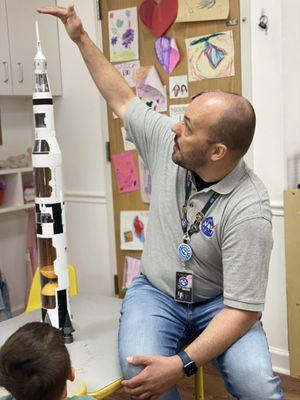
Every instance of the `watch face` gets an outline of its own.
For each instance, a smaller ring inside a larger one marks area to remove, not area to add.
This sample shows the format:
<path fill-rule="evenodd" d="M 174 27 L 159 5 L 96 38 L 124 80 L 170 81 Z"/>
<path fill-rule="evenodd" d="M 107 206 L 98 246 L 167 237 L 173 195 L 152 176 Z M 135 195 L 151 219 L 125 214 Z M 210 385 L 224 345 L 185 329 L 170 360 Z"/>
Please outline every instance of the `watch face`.
<path fill-rule="evenodd" d="M 197 372 L 198 368 L 194 361 L 192 361 L 190 362 L 184 366 L 184 369 L 185 373 L 188 377 L 193 375 Z"/>

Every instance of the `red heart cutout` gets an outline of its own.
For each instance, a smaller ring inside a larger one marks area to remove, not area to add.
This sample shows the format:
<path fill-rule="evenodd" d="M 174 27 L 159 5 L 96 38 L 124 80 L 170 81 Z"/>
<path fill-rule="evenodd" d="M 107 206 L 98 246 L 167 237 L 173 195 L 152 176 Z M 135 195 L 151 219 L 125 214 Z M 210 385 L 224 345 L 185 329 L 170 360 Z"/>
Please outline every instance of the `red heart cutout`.
<path fill-rule="evenodd" d="M 178 0 L 161 0 L 159 4 L 152 0 L 144 0 L 139 8 L 139 14 L 142 21 L 152 32 L 156 36 L 160 36 L 164 34 L 168 29 L 176 18 L 178 10 Z"/>

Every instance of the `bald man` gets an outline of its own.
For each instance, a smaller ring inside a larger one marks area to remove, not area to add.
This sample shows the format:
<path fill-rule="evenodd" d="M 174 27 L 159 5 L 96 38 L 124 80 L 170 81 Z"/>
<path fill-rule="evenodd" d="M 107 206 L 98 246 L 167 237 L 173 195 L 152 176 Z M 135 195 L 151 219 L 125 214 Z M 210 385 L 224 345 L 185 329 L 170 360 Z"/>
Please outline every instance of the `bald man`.
<path fill-rule="evenodd" d="M 63 22 L 70 37 L 77 45 L 96 85 L 112 109 L 124 122 L 128 137 L 134 142 L 152 176 L 152 191 L 147 236 L 142 258 L 142 274 L 135 278 L 125 297 L 121 313 L 119 336 L 120 362 L 124 376 L 123 387 L 132 399 L 155 399 L 174 400 L 181 399 L 175 385 L 182 377 L 195 374 L 199 366 L 212 362 L 222 376 L 231 395 L 242 400 L 271 400 L 284 399 L 278 378 L 273 373 L 266 338 L 260 319 L 264 306 L 269 260 L 272 246 L 271 215 L 267 191 L 257 176 L 244 164 L 243 157 L 251 143 L 255 128 L 255 113 L 250 103 L 243 96 L 217 91 L 200 93 L 187 108 L 183 121 L 174 125 L 169 117 L 153 112 L 135 96 L 129 86 L 90 39 L 73 7 L 65 8 L 42 8 L 40 12 L 57 16 Z"/>

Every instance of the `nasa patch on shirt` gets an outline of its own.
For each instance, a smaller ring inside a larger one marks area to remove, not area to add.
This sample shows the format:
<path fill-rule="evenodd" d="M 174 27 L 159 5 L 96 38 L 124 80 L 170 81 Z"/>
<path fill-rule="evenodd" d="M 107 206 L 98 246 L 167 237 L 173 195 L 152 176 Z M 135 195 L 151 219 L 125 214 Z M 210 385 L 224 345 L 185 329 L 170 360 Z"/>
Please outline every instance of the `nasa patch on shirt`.
<path fill-rule="evenodd" d="M 202 234 L 209 239 L 213 237 L 216 225 L 214 222 L 213 217 L 207 217 L 201 222 L 200 229 Z"/>

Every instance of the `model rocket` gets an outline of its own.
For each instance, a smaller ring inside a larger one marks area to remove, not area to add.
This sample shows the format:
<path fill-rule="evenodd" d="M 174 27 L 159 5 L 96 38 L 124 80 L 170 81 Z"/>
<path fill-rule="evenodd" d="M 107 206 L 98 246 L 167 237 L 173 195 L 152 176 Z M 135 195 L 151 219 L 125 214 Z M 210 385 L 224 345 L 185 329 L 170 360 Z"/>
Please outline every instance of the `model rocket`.
<path fill-rule="evenodd" d="M 47 61 L 42 52 L 37 23 L 36 21 L 37 53 L 34 59 L 35 75 L 35 91 L 33 95 L 33 108 L 35 127 L 35 140 L 32 158 L 35 180 L 35 204 L 38 258 L 40 270 L 42 311 L 42 320 L 61 330 L 66 343 L 73 342 L 72 334 L 74 330 L 72 326 L 68 291 L 69 287 L 65 214 L 65 210 L 62 189 L 62 155 L 56 137 L 54 121 L 53 101 L 47 73 Z"/>

